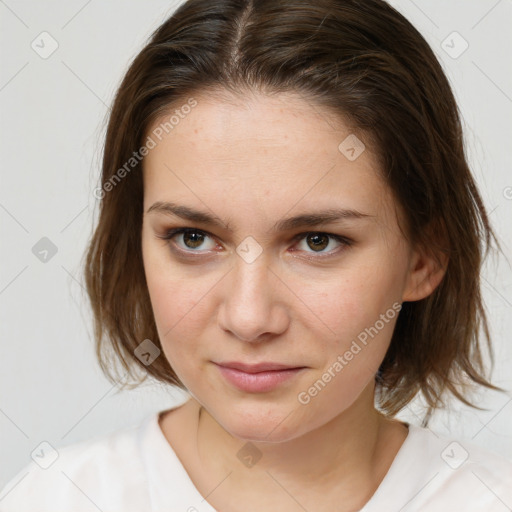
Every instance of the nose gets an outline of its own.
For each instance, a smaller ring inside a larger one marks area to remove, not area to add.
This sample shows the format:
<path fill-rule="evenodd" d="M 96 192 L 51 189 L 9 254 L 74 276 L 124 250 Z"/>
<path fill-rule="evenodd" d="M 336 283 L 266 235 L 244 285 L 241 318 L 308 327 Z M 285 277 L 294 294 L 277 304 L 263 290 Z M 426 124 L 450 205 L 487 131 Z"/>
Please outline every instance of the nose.
<path fill-rule="evenodd" d="M 285 300 L 286 288 L 275 273 L 269 266 L 267 259 L 261 256 L 251 263 L 249 263 L 238 257 L 233 268 L 226 277 L 222 291 L 223 296 L 219 308 L 218 320 L 221 328 L 230 332 L 240 340 L 248 342 L 260 342 L 281 334 L 287 329 L 289 321 Z"/>

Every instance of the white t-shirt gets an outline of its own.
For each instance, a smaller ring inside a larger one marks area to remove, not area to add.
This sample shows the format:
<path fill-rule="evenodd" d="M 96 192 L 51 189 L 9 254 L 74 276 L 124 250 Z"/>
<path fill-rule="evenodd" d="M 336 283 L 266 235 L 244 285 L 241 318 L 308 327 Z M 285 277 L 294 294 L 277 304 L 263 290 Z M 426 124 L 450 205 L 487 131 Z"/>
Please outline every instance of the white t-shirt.
<path fill-rule="evenodd" d="M 198 492 L 158 424 L 159 413 L 153 413 L 136 426 L 129 427 L 60 448 L 57 455 L 50 445 L 40 447 L 33 455 L 33 460 L 8 483 L 0 493 L 0 512 L 215 512 L 215 510 Z M 380 486 L 360 512 L 472 512 L 505 512 L 512 510 L 512 462 L 471 444 L 437 436 L 427 429 L 409 425 L 409 432 Z"/>

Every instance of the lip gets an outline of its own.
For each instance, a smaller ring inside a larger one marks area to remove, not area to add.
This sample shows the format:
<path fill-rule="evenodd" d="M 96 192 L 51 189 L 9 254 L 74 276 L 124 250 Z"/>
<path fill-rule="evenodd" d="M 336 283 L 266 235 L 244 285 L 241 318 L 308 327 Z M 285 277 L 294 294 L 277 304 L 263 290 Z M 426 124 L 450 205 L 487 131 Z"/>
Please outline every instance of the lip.
<path fill-rule="evenodd" d="M 257 393 L 269 392 L 283 384 L 291 379 L 301 372 L 306 367 L 299 367 L 270 362 L 263 362 L 255 364 L 249 364 L 229 361 L 231 362 L 213 363 L 218 367 L 221 374 L 228 382 L 244 392 Z"/>
<path fill-rule="evenodd" d="M 250 364 L 234 361 L 229 361 L 225 362 L 214 363 L 220 366 L 233 369 L 252 374 L 257 373 L 271 371 L 286 370 L 299 368 L 298 366 L 288 365 L 281 364 L 272 362 L 262 362 L 255 364 Z"/>

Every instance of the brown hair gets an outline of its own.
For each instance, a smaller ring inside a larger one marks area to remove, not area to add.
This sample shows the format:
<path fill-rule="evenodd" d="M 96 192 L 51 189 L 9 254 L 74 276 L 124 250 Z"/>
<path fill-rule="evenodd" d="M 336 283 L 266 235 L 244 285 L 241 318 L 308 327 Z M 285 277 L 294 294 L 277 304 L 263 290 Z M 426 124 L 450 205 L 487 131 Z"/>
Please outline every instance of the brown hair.
<path fill-rule="evenodd" d="M 109 119 L 102 163 L 102 196 L 98 224 L 88 247 L 84 278 L 93 310 L 97 355 L 103 372 L 113 382 L 119 381 L 111 372 L 118 360 L 132 378 L 136 368 L 144 370 L 140 383 L 149 375 L 162 382 L 185 388 L 163 356 L 146 366 L 133 352 L 145 338 L 160 346 L 144 274 L 141 244 L 143 205 L 142 161 L 132 162 L 134 169 L 120 177 L 119 171 L 142 145 L 150 126 L 174 105 L 195 93 L 216 89 L 242 94 L 253 90 L 266 93 L 295 92 L 341 117 L 371 141 L 381 162 L 382 172 L 406 218 L 406 226 L 402 228 L 409 241 L 439 255 L 443 253 L 449 257 L 445 277 L 431 295 L 420 301 L 403 303 L 388 351 L 376 377 L 379 408 L 392 417 L 421 392 L 428 406 L 427 419 L 435 408 L 445 405 L 442 396 L 447 391 L 474 408 L 465 395 L 473 383 L 500 390 L 486 379 L 479 334 L 482 330 L 493 363 L 488 325 L 480 289 L 480 268 L 492 240 L 498 245 L 465 157 L 462 128 L 454 95 L 436 57 L 420 33 L 398 12 L 382 0 L 189 0 L 158 28 L 130 66 L 118 90 Z"/>

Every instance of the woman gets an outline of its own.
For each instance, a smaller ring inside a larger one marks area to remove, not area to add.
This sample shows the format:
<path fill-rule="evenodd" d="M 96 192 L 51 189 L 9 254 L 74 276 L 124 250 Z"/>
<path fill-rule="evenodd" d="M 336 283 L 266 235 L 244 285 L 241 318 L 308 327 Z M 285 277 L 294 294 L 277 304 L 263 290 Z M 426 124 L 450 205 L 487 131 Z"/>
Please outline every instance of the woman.
<path fill-rule="evenodd" d="M 480 324 L 486 341 L 490 341 L 478 282 L 481 263 L 493 233 L 463 152 L 463 137 L 454 97 L 444 73 L 424 38 L 396 11 L 382 0 L 187 1 L 160 27 L 132 64 L 119 88 L 110 116 L 103 161 L 100 217 L 87 254 L 85 275 L 95 319 L 98 355 L 103 370 L 116 383 L 115 360 L 137 380 L 137 370 L 190 393 L 187 403 L 148 417 L 141 425 L 60 449 L 59 458 L 44 470 L 35 462 L 23 471 L 26 475 L 0 502 L 1 510 L 84 510 L 293 511 L 504 510 L 512 505 L 512 463 L 467 443 L 438 437 L 427 429 L 428 419 L 449 393 L 469 404 L 470 383 L 496 389 L 487 379 L 481 359 Z M 393 419 L 419 392 L 429 406 L 422 428 Z"/>

